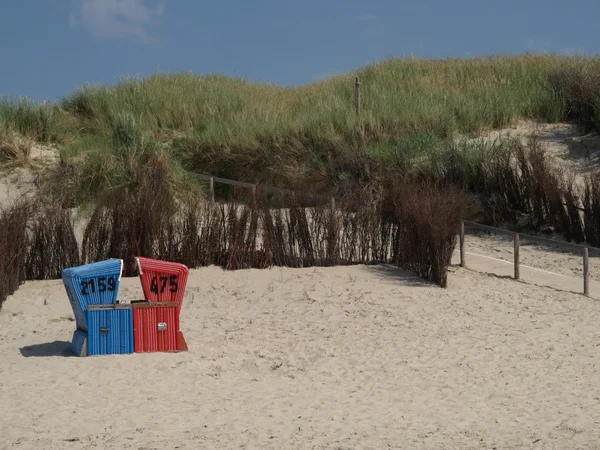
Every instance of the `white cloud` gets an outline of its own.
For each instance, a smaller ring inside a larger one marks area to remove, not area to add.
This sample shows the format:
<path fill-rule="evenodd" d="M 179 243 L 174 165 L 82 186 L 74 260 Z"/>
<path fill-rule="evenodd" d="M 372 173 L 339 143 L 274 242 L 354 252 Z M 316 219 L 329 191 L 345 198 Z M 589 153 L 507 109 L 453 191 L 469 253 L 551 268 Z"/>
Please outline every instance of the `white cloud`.
<path fill-rule="evenodd" d="M 367 22 L 371 21 L 375 21 L 377 20 L 377 16 L 374 14 L 362 14 L 353 18 L 355 19 L 353 20 Z"/>
<path fill-rule="evenodd" d="M 156 18 L 161 16 L 164 12 L 164 5 L 163 0 L 155 1 L 153 5 L 147 5 L 147 0 L 81 0 L 79 11 L 70 17 L 70 25 L 76 27 L 81 27 L 101 39 L 115 39 L 129 37 L 134 37 L 146 42 L 150 42 L 154 40 L 148 29 Z"/>

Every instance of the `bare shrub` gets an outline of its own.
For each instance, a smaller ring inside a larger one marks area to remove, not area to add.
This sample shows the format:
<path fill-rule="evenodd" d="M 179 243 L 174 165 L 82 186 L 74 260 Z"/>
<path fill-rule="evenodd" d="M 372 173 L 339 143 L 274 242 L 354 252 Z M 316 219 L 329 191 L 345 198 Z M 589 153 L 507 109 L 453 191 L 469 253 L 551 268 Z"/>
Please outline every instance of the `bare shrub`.
<path fill-rule="evenodd" d="M 22 200 L 7 208 L 0 210 L 0 308 L 8 296 L 13 294 L 17 290 L 21 283 L 25 281 L 25 265 L 29 240 L 27 233 L 27 224 L 32 210 L 30 202 L 26 200 Z"/>
<path fill-rule="evenodd" d="M 214 204 L 191 197 L 178 198 L 173 194 L 164 160 L 156 158 L 147 166 L 134 189 L 123 190 L 96 207 L 85 231 L 81 261 L 78 255 L 72 222 L 68 210 L 31 201 L 27 204 L 4 211 L 0 217 L 1 285 L 2 299 L 12 293 L 23 280 L 57 278 L 64 267 L 116 257 L 126 260 L 124 275 L 136 275 L 132 257 L 138 255 L 186 263 L 189 267 L 218 265 L 227 269 L 264 268 L 274 265 L 300 267 L 393 262 L 443 286 L 446 282 L 446 271 L 455 242 L 454 232 L 461 214 L 461 196 L 447 189 L 407 186 L 396 192 L 384 191 L 381 187 L 349 190 L 336 202 L 308 200 L 299 194 L 271 196 L 233 189 L 227 202 Z"/>
<path fill-rule="evenodd" d="M 584 242 L 585 236 L 580 196 L 575 182 L 574 175 L 555 162 L 543 147 L 538 137 L 533 136 L 527 146 L 516 140 L 504 142 L 489 153 L 488 157 L 482 160 L 474 181 L 469 189 L 480 198 L 488 222 L 498 226 L 507 223 L 536 230 L 549 229 L 562 235 L 569 241 Z"/>
<path fill-rule="evenodd" d="M 348 263 L 372 264 L 378 262 L 387 262 L 389 258 L 390 242 L 389 223 L 384 216 L 383 189 L 379 187 L 367 187 L 360 190 L 348 190 L 340 202 L 340 210 L 338 214 L 338 218 L 340 229 L 339 243 L 341 260 Z"/>
<path fill-rule="evenodd" d="M 476 179 L 470 190 L 480 197 L 485 214 L 490 222 L 496 225 L 501 224 L 505 221 L 516 222 L 520 214 L 527 209 L 525 196 L 521 179 L 521 173 L 518 166 L 520 143 L 512 142 L 505 142 L 492 149 L 478 167 Z"/>
<path fill-rule="evenodd" d="M 395 193 L 390 203 L 394 208 L 390 215 L 394 223 L 392 262 L 405 269 L 411 271 L 428 280 L 434 281 L 444 288 L 447 284 L 447 268 L 450 264 L 452 256 L 456 243 L 456 231 L 462 217 L 466 203 L 463 195 L 451 188 L 441 188 L 430 185 L 403 185 Z"/>
<path fill-rule="evenodd" d="M 579 211 L 580 200 L 575 185 L 573 176 L 553 162 L 546 151 L 541 146 L 539 141 L 535 137 L 530 143 L 527 149 L 519 147 L 517 152 L 518 168 L 512 170 L 520 172 L 519 182 L 521 186 L 520 190 L 524 201 L 524 211 L 529 214 L 531 225 L 537 229 L 542 229 L 546 226 L 550 226 L 554 231 L 562 235 L 569 241 L 582 242 L 585 238 L 582 220 Z"/>
<path fill-rule="evenodd" d="M 569 180 L 564 192 L 569 224 L 570 228 L 568 235 L 566 235 L 567 240 L 574 240 L 577 244 L 586 241 L 586 233 L 584 219 L 583 209 L 580 205 L 582 203 L 577 192 L 577 189 L 573 180 Z"/>
<path fill-rule="evenodd" d="M 228 246 L 227 229 L 227 210 L 226 206 L 222 204 L 216 205 L 205 203 L 196 218 L 200 222 L 195 226 L 199 231 L 197 246 L 197 258 L 193 267 L 214 265 L 225 266 L 227 263 L 227 250 Z M 192 216 L 188 214 L 188 220 L 192 220 Z"/>
<path fill-rule="evenodd" d="M 29 229 L 30 236 L 25 268 L 27 280 L 60 279 L 62 269 L 79 265 L 80 261 L 78 246 L 74 230 L 74 225 L 69 210 L 61 208 L 58 202 L 36 200 L 34 206 L 35 210 L 33 214 Z"/>

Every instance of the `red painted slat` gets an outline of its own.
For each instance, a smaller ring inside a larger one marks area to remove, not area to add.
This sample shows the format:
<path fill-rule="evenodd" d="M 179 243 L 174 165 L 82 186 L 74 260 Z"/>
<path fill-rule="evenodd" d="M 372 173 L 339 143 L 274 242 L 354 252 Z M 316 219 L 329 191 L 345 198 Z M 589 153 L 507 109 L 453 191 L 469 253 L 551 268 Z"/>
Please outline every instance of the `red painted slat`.
<path fill-rule="evenodd" d="M 134 302 L 133 306 L 135 330 L 134 334 L 135 352 L 175 351 L 180 350 L 180 340 L 178 339 L 179 323 L 179 308 L 175 306 L 168 306 L 150 305 L 146 302 Z M 162 323 L 166 324 L 166 330 L 160 330 L 158 326 Z"/>
<path fill-rule="evenodd" d="M 139 303 L 139 307 L 134 306 L 134 321 L 136 325 L 135 336 L 135 352 L 175 351 L 181 350 L 180 327 L 180 313 L 190 270 L 182 264 L 141 257 L 136 257 L 138 270 L 146 303 Z M 159 330 L 159 323 L 166 323 L 166 329 Z M 178 305 L 161 306 L 160 303 L 169 303 Z"/>
<path fill-rule="evenodd" d="M 143 257 L 137 257 L 138 270 L 144 294 L 146 300 L 152 302 L 176 302 L 181 306 L 185 294 L 189 273 L 187 266 L 178 263 L 162 261 Z"/>

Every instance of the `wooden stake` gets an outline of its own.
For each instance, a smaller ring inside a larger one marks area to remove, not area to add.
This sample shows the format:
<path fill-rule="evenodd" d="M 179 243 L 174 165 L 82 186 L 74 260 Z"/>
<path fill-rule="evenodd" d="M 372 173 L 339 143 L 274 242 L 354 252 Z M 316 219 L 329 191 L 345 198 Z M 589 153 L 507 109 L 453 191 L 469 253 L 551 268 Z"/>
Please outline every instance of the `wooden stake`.
<path fill-rule="evenodd" d="M 584 268 L 583 274 L 584 278 L 584 295 L 589 296 L 590 292 L 589 285 L 589 251 L 587 247 L 584 250 L 583 260 Z"/>
<path fill-rule="evenodd" d="M 464 223 L 465 222 L 461 221 L 460 228 L 460 266 L 464 268 L 465 266 L 466 268 L 465 253 L 465 242 L 464 227 Z"/>
<path fill-rule="evenodd" d="M 355 102 L 356 114 L 360 114 L 360 84 L 359 79 L 360 78 L 356 77 L 355 84 Z"/>
<path fill-rule="evenodd" d="M 210 199 L 211 203 L 214 203 L 215 199 L 214 188 L 214 177 L 210 177 L 209 184 L 209 191 Z"/>
<path fill-rule="evenodd" d="M 514 238 L 514 276 L 515 280 L 519 280 L 520 278 L 519 256 L 519 250 L 520 246 L 519 241 L 519 235 L 515 233 Z"/>

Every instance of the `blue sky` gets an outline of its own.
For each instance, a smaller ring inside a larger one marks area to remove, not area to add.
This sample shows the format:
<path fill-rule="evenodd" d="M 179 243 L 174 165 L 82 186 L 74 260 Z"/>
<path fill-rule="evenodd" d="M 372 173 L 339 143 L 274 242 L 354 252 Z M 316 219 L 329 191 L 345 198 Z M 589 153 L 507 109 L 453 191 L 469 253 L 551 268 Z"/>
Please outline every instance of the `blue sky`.
<path fill-rule="evenodd" d="M 306 83 L 392 56 L 461 57 L 529 52 L 579 53 L 594 54 L 600 53 L 599 1 L 511 0 L 490 3 L 480 0 L 396 0 L 346 1 L 310 0 L 287 2 L 283 0 L 230 1 L 178 0 L 3 0 L 0 9 L 0 95 L 13 97 L 24 96 L 38 100 L 55 100 L 86 83 L 114 83 L 123 75 L 146 75 L 156 71 L 191 71 L 202 74 L 215 72 L 291 86 Z"/>

